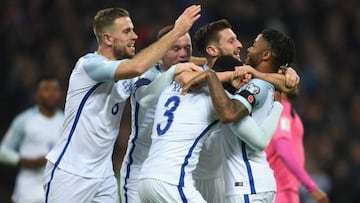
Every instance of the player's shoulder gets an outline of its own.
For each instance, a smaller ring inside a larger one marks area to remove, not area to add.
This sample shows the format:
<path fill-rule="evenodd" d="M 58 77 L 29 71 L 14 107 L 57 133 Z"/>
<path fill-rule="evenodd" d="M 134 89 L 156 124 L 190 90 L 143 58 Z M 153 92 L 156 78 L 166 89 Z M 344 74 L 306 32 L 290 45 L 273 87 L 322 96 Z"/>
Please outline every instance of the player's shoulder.
<path fill-rule="evenodd" d="M 56 115 L 60 117 L 64 117 L 64 111 L 62 109 L 58 108 L 57 110 L 56 108 L 55 115 Z"/>
<path fill-rule="evenodd" d="M 243 88 L 255 93 L 260 90 L 265 88 L 268 89 L 273 90 L 275 89 L 273 85 L 270 83 L 264 80 L 256 78 L 252 78 L 247 84 L 245 84 Z"/>
<path fill-rule="evenodd" d="M 23 125 L 30 119 L 34 116 L 39 114 L 39 110 L 37 106 L 33 106 L 25 110 L 16 116 L 13 121 L 12 125 L 14 126 L 18 126 Z"/>
<path fill-rule="evenodd" d="M 155 80 L 163 71 L 158 67 L 160 66 L 156 65 L 154 66 L 149 69 L 138 78 L 142 79 L 140 78 L 145 78 L 151 80 Z"/>
<path fill-rule="evenodd" d="M 115 64 L 117 65 L 123 61 L 129 60 L 130 59 L 112 60 L 111 60 L 102 55 L 99 54 L 95 52 L 93 53 L 89 53 L 81 57 L 77 62 L 83 64 L 83 66 L 92 66 L 90 67 L 96 66 L 100 66 Z"/>

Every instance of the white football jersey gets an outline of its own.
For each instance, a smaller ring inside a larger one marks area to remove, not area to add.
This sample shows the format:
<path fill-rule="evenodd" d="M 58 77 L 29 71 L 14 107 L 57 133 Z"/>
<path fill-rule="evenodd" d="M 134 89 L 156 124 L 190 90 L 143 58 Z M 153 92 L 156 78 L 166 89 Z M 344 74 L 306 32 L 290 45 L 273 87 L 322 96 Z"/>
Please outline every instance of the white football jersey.
<path fill-rule="evenodd" d="M 221 128 L 211 131 L 211 135 L 205 140 L 204 144 L 200 153 L 199 162 L 198 161 L 197 167 L 193 174 L 194 179 L 212 179 L 220 177 L 224 176 L 223 175 L 222 159 L 221 152 L 222 152 L 221 147 L 222 147 L 221 143 L 224 135 L 221 129 Z"/>
<path fill-rule="evenodd" d="M 273 172 L 266 159 L 266 155 L 264 151 L 256 151 L 251 148 L 237 136 L 232 132 L 228 125 L 222 125 L 222 129 L 224 134 L 223 145 L 223 156 L 225 183 L 225 196 L 233 195 L 252 194 L 271 191 L 276 191 L 276 186 Z M 262 124 L 262 123 L 268 115 L 272 108 L 273 102 L 274 87 L 270 83 L 257 79 L 253 79 L 238 91 L 239 92 L 244 89 L 247 89 L 251 92 L 256 92 L 255 99 L 256 97 L 256 104 L 253 108 L 253 111 L 251 115 L 258 125 Z M 239 95 L 235 95 L 234 98 L 240 97 Z"/>
<path fill-rule="evenodd" d="M 132 79 L 114 82 L 115 70 L 121 62 L 121 60 L 112 61 L 96 53 L 90 53 L 80 58 L 77 63 L 70 77 L 65 107 L 65 119 L 60 140 L 50 153 L 47 155 L 47 159 L 55 165 L 65 171 L 84 177 L 93 178 L 102 177 L 108 177 L 114 174 L 113 170 L 112 157 L 113 147 L 118 135 L 120 123 L 122 116 L 125 103 L 131 92 L 131 83 Z"/>
<path fill-rule="evenodd" d="M 55 114 L 51 117 L 47 117 L 41 114 L 37 106 L 35 106 L 22 113 L 15 118 L 6 134 L 2 143 L 2 146 L 17 152 L 19 157 L 32 158 L 37 158 L 45 156 L 55 144 L 59 137 L 61 127 L 64 117 L 62 110 L 57 110 Z M 44 167 L 36 169 L 32 169 L 21 166 L 16 179 L 13 197 L 13 202 L 20 202 L 24 201 L 29 202 L 38 202 L 45 201 L 45 194 L 43 188 L 43 179 Z"/>
<path fill-rule="evenodd" d="M 161 180 L 170 184 L 179 186 L 179 188 L 188 185 L 193 185 L 192 173 L 196 167 L 199 158 L 199 154 L 205 139 L 209 134 L 213 130 L 219 127 L 216 113 L 212 103 L 208 88 L 204 87 L 184 95 L 180 95 L 181 87 L 174 82 L 166 88 L 159 98 L 156 110 L 152 135 L 152 144 L 148 156 L 143 165 L 139 179 L 151 178 Z"/>
<path fill-rule="evenodd" d="M 145 108 L 138 103 L 136 94 L 138 90 L 148 85 L 162 74 L 163 71 L 159 63 L 141 75 L 136 81 L 133 85 L 133 91 L 130 98 L 131 108 L 131 133 L 129 137 L 126 154 L 125 155 L 121 166 L 120 175 L 121 191 L 120 195 L 124 202 L 134 201 L 133 202 L 138 201 L 138 194 L 134 194 L 137 192 L 137 183 L 140 172 L 142 165 L 148 154 L 151 144 L 151 136 L 156 105 L 151 105 Z"/>
<path fill-rule="evenodd" d="M 140 172 L 141 167 L 148 154 L 150 148 L 151 142 L 151 136 L 156 106 L 157 105 L 146 108 L 143 108 L 138 102 L 135 97 L 136 92 L 135 91 L 142 86 L 150 84 L 154 80 L 160 76 L 163 71 L 161 69 L 159 64 L 150 69 L 137 79 L 132 88 L 134 91 L 131 96 L 131 103 L 132 113 L 131 111 L 132 119 L 132 124 L 131 133 L 129 138 L 127 150 L 122 164 L 121 173 L 123 175 L 127 178 L 137 178 Z"/>
<path fill-rule="evenodd" d="M 200 153 L 199 162 L 198 161 L 197 167 L 193 174 L 194 179 L 212 179 L 220 177 L 224 176 L 223 175 L 223 170 L 221 162 L 221 143 L 220 139 L 222 139 L 223 134 L 220 128 L 216 130 L 211 132 L 211 136 L 205 140 L 204 145 Z M 202 69 L 206 70 L 210 68 L 207 66 L 208 65 L 203 65 Z"/>

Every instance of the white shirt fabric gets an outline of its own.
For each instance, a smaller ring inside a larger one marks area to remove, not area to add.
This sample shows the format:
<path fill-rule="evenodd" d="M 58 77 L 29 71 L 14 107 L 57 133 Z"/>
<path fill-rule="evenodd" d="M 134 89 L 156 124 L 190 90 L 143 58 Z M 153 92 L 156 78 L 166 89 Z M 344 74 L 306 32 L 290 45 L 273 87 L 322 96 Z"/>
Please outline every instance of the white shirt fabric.
<path fill-rule="evenodd" d="M 143 108 L 138 102 L 135 95 L 136 93 L 135 91 L 144 86 L 149 84 L 160 76 L 163 71 L 161 69 L 159 64 L 150 69 L 141 76 L 138 79 L 133 85 L 134 92 L 131 96 L 131 121 L 132 125 L 131 132 L 128 143 L 126 154 L 125 154 L 121 169 L 121 174 L 127 179 L 137 179 L 140 172 L 141 167 L 148 154 L 150 148 L 151 142 L 151 135 L 153 126 L 153 122 L 155 113 L 156 105 L 147 108 Z"/>
<path fill-rule="evenodd" d="M 7 153 L 0 153 L 1 160 L 8 160 L 4 162 L 14 165 L 17 164 L 20 158 L 21 157 L 33 159 L 45 156 L 55 144 L 59 137 L 61 127 L 64 117 L 62 110 L 57 110 L 52 117 L 47 117 L 42 114 L 36 105 L 20 114 L 15 118 L 5 136 L 1 146 L 2 149 L 10 151 L 10 155 L 17 158 L 10 158 Z M 27 202 L 31 203 L 36 202 L 45 202 L 45 194 L 43 188 L 43 179 L 44 167 L 36 169 L 31 169 L 23 167 L 20 167 L 15 184 L 14 192 L 12 198 L 14 202 Z"/>
<path fill-rule="evenodd" d="M 217 116 L 212 103 L 208 88 L 204 87 L 192 92 L 187 93 L 185 96 L 180 95 L 181 87 L 174 82 L 166 88 L 159 98 L 154 120 L 153 132 L 151 136 L 152 140 L 152 144 L 148 156 L 143 165 L 139 179 L 144 179 L 149 178 L 156 179 L 181 187 L 185 187 L 188 185 L 193 185 L 192 173 L 196 167 L 199 158 L 199 154 L 205 138 L 209 136 L 209 132 L 217 128 Z"/>
<path fill-rule="evenodd" d="M 271 191 L 276 191 L 276 186 L 273 172 L 266 159 L 266 155 L 264 151 L 258 151 L 251 148 L 230 130 L 229 125 L 223 125 L 222 128 L 224 134 L 223 145 L 223 158 L 225 181 L 225 196 L 249 194 L 253 194 Z M 238 91 L 239 92 L 244 89 L 250 90 L 255 88 L 259 95 L 258 94 L 256 105 L 253 109 L 251 116 L 256 122 L 260 126 L 271 111 L 273 104 L 273 99 L 274 87 L 270 83 L 257 79 L 253 79 Z M 233 98 L 240 97 L 239 95 Z"/>
<path fill-rule="evenodd" d="M 137 95 L 138 91 L 148 86 L 151 82 L 160 77 L 163 71 L 159 63 L 140 76 L 132 86 L 133 91 L 130 98 L 131 108 L 131 133 L 129 137 L 126 154 L 124 156 L 120 171 L 120 183 L 121 191 L 120 195 L 122 202 L 140 202 L 137 186 L 138 179 L 142 165 L 148 154 L 151 144 L 151 136 L 156 106 L 156 104 L 145 107 L 140 104 L 138 100 L 139 100 L 141 96 Z"/>
<path fill-rule="evenodd" d="M 115 74 L 116 69 L 122 60 L 111 61 L 96 53 L 90 53 L 80 58 L 77 63 L 70 77 L 65 108 L 65 119 L 63 127 L 61 131 L 61 138 L 51 152 L 47 155 L 47 159 L 57 167 L 63 170 L 73 174 L 88 178 L 104 178 L 114 175 L 113 169 L 112 158 L 113 147 L 118 135 L 120 122 L 126 100 L 130 96 L 132 79 L 114 82 Z"/>

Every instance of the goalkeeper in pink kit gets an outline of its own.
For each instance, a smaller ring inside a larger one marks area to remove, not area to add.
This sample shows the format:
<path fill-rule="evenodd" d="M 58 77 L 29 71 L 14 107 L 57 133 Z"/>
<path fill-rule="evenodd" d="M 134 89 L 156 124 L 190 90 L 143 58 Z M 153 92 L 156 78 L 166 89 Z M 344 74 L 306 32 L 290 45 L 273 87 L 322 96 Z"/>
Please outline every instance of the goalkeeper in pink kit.
<path fill-rule="evenodd" d="M 277 188 L 275 203 L 300 203 L 299 192 L 299 188 L 302 183 L 308 191 L 317 203 L 328 203 L 329 201 L 327 194 L 317 187 L 317 186 L 308 174 L 304 168 L 305 159 L 303 143 L 304 128 L 301 119 L 292 106 L 291 101 L 296 97 L 298 93 L 282 94 L 281 102 L 283 106 L 283 109 L 277 129 L 271 141 L 266 150 L 267 158 L 271 168 L 273 169 Z"/>

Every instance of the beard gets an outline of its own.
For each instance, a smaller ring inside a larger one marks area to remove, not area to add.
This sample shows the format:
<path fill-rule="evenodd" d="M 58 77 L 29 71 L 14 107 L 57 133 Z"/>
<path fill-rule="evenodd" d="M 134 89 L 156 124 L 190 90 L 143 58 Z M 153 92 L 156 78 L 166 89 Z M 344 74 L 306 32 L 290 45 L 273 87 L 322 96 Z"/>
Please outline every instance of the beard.
<path fill-rule="evenodd" d="M 121 48 L 119 48 L 115 47 L 113 50 L 113 54 L 117 60 L 128 58 L 132 58 L 135 54 L 132 53 L 128 51 L 125 47 Z"/>

